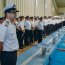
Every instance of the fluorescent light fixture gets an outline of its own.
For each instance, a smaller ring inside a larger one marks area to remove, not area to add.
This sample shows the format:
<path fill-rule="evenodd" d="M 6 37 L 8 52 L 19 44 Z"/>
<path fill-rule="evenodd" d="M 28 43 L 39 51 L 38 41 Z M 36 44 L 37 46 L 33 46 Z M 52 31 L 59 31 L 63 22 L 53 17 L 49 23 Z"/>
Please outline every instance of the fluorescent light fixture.
<path fill-rule="evenodd" d="M 53 7 L 53 12 L 54 10 L 54 5 Z"/>
<path fill-rule="evenodd" d="M 37 0 L 36 1 L 36 7 L 38 3 L 38 1 Z"/>
<path fill-rule="evenodd" d="M 47 8 L 47 4 L 45 2 L 45 10 Z"/>
<path fill-rule="evenodd" d="M 48 7 L 46 0 L 45 2 L 45 9 L 47 9 L 47 5 Z"/>

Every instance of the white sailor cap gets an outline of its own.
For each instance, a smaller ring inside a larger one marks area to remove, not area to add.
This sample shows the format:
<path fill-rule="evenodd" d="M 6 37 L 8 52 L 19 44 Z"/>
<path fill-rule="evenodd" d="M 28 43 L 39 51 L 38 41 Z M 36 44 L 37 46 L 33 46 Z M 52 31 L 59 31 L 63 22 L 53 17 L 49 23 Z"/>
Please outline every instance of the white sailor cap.
<path fill-rule="evenodd" d="M 20 12 L 16 9 L 16 5 L 14 4 L 8 4 L 4 9 L 3 11 L 6 13 L 9 12 L 9 13 L 14 12 Z"/>

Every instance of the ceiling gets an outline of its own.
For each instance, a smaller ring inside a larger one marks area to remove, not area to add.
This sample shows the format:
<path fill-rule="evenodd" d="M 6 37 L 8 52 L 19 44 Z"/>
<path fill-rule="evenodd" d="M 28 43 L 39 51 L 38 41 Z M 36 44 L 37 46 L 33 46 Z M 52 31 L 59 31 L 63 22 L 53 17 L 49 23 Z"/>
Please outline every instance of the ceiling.
<path fill-rule="evenodd" d="M 65 7 L 65 0 L 55 0 L 58 7 Z"/>

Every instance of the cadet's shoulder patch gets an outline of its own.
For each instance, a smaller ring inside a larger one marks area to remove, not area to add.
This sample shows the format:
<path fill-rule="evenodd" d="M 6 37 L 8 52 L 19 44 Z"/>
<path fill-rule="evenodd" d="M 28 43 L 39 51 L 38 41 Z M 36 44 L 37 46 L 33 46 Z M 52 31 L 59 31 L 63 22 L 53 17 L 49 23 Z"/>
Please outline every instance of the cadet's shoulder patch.
<path fill-rule="evenodd" d="M 9 25 L 9 21 L 6 21 L 5 26 L 8 27 Z"/>

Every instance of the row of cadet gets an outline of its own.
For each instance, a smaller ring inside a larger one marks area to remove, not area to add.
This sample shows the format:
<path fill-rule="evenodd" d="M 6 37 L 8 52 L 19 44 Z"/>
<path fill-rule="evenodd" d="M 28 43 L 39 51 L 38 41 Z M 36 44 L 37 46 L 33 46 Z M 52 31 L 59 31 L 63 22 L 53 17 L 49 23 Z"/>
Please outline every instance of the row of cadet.
<path fill-rule="evenodd" d="M 19 48 L 22 49 L 25 45 L 25 47 L 32 44 L 37 41 L 38 41 L 38 43 L 42 42 L 43 36 L 45 37 L 50 34 L 54 32 L 60 28 L 64 25 L 64 18 L 58 16 L 57 18 L 57 16 L 51 17 L 53 16 L 45 17 L 47 16 L 41 17 L 36 16 L 38 17 L 34 16 L 34 17 L 25 16 L 27 17 L 21 16 L 19 17 L 17 17 L 15 21 L 15 23 L 17 30 L 17 36 L 19 43 Z"/>
<path fill-rule="evenodd" d="M 51 17 L 53 16 L 45 17 L 47 16 L 41 17 L 36 16 L 38 17 L 34 16 L 34 17 L 25 16 L 27 17 L 21 16 L 19 17 L 17 17 L 14 22 L 14 23 L 16 27 L 17 32 L 15 33 L 17 33 L 17 37 L 19 42 L 19 48 L 22 49 L 22 48 L 27 46 L 33 44 L 33 43 L 38 41 L 38 43 L 42 42 L 43 37 L 45 37 L 50 34 L 56 31 L 63 26 L 65 26 L 65 18 L 64 17 L 56 16 Z M 0 18 L 0 24 L 1 22 L 1 21 L 3 18 Z M 4 19 L 5 19 L 6 18 L 4 18 Z M 4 20 L 3 19 L 3 21 L 4 21 Z"/>

